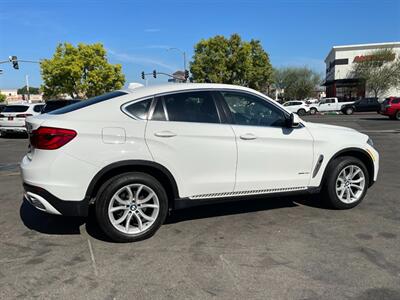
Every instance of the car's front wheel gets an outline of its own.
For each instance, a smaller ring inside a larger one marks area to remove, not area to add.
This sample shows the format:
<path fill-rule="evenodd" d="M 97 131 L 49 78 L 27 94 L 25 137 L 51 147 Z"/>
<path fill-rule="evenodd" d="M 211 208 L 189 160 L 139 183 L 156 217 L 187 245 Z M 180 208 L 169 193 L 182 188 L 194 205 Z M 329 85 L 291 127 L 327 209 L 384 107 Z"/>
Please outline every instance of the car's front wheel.
<path fill-rule="evenodd" d="M 97 220 L 100 226 L 106 235 L 114 241 L 119 242 L 132 242 L 142 240 L 151 237 L 163 223 L 166 217 L 168 209 L 168 202 L 165 190 L 161 184 L 153 177 L 144 173 L 132 172 L 119 175 L 108 181 L 102 188 L 99 196 L 95 203 Z"/>
<path fill-rule="evenodd" d="M 395 117 L 396 120 L 400 120 L 400 110 L 396 112 Z"/>
<path fill-rule="evenodd" d="M 357 206 L 362 201 L 365 196 L 368 186 L 369 179 L 367 170 L 363 162 L 354 157 L 346 156 L 334 159 L 329 165 L 327 171 L 327 176 L 323 188 L 322 194 L 324 199 L 328 205 L 336 209 L 348 209 Z"/>
<path fill-rule="evenodd" d="M 306 113 L 305 109 L 299 109 L 297 113 L 299 116 L 304 116 Z"/>

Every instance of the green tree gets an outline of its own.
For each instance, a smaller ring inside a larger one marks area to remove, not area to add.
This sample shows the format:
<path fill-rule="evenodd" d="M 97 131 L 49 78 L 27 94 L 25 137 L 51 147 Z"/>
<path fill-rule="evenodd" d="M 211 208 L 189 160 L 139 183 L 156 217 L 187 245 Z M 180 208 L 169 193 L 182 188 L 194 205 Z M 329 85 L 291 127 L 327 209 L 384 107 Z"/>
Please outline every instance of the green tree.
<path fill-rule="evenodd" d="M 64 94 L 68 94 L 73 98 L 87 98 L 105 93 L 122 87 L 125 81 L 125 76 L 123 75 L 121 65 L 117 64 L 113 65 L 108 62 L 105 47 L 99 43 L 89 45 L 81 43 L 75 47 L 68 43 L 64 43 L 58 45 L 52 58 L 41 61 L 41 72 L 44 83 L 41 88 L 46 99 Z"/>
<path fill-rule="evenodd" d="M 284 90 L 284 96 L 285 100 L 297 99 L 301 100 L 309 97 L 313 97 L 317 87 L 321 84 L 321 76 L 316 72 L 312 70 L 307 67 L 284 67 L 286 68 L 274 69 L 274 82 L 277 89 Z"/>
<path fill-rule="evenodd" d="M 359 61 L 354 63 L 350 74 L 354 78 L 364 81 L 366 85 L 366 90 L 373 93 L 375 98 L 377 98 L 386 92 L 391 88 L 400 85 L 400 56 L 396 56 L 395 52 L 391 49 L 384 49 L 373 51 L 369 54 L 364 56 Z"/>
<path fill-rule="evenodd" d="M 22 95 L 28 94 L 27 87 L 26 85 L 21 88 L 20 87 L 17 91 L 17 94 Z M 36 87 L 29 87 L 29 93 L 32 94 L 40 94 L 40 89 Z"/>
<path fill-rule="evenodd" d="M 6 95 L 0 93 L 0 103 L 5 101 L 6 99 Z"/>
<path fill-rule="evenodd" d="M 207 39 L 203 39 L 195 45 L 193 60 L 190 65 L 191 72 L 195 81 L 200 82 L 211 82 L 232 84 L 236 84 L 264 91 L 268 88 L 272 81 L 272 67 L 269 60 L 269 57 L 262 47 L 260 41 L 252 39 L 250 42 L 243 41 L 238 34 L 232 34 L 229 39 L 220 35 Z"/>

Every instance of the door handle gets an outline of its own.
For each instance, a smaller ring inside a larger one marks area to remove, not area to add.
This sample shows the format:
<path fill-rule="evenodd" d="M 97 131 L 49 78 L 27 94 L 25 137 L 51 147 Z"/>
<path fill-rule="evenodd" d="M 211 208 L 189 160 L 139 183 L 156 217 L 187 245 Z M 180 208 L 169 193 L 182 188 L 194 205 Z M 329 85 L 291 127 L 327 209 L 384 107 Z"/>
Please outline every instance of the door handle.
<path fill-rule="evenodd" d="M 247 133 L 242 135 L 239 137 L 243 140 L 253 140 L 257 138 L 254 134 L 250 133 Z"/>
<path fill-rule="evenodd" d="M 173 132 L 169 131 L 162 131 L 154 133 L 155 136 L 160 137 L 173 137 L 177 135 Z"/>

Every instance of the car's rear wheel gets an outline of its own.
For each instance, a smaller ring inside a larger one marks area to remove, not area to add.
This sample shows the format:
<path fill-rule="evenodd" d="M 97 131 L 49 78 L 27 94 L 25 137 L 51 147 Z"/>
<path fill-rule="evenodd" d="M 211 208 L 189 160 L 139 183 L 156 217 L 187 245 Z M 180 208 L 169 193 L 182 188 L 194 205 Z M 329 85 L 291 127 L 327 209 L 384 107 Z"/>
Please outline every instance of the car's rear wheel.
<path fill-rule="evenodd" d="M 317 113 L 317 109 L 315 108 L 311 108 L 310 110 L 310 114 L 313 115 L 315 115 Z"/>
<path fill-rule="evenodd" d="M 395 119 L 398 120 L 400 120 L 400 111 L 397 111 L 395 115 Z"/>
<path fill-rule="evenodd" d="M 305 109 L 299 109 L 297 113 L 299 116 L 304 116 L 306 113 Z"/>
<path fill-rule="evenodd" d="M 357 206 L 362 201 L 365 196 L 368 186 L 369 179 L 367 170 L 363 162 L 354 157 L 347 156 L 345 157 L 340 157 L 333 160 L 329 165 L 327 171 L 327 176 L 323 188 L 322 194 L 325 201 L 330 207 L 337 209 L 348 209 Z"/>
<path fill-rule="evenodd" d="M 346 115 L 350 115 L 353 114 L 354 111 L 353 108 L 347 108 L 346 110 L 345 108 L 345 113 Z"/>
<path fill-rule="evenodd" d="M 119 242 L 132 242 L 142 240 L 150 237 L 155 233 L 165 220 L 168 209 L 168 202 L 165 190 L 161 184 L 153 177 L 145 173 L 133 172 L 123 174 L 115 177 L 108 181 L 102 188 L 99 196 L 95 203 L 96 209 L 96 216 L 99 224 L 106 235 L 114 241 Z"/>

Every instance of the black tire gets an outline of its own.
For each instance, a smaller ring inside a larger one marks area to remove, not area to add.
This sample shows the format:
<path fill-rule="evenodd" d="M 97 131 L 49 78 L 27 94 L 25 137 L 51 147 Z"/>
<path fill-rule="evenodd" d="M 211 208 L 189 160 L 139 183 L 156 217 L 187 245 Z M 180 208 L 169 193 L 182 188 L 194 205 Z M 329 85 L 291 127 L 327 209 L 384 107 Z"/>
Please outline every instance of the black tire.
<path fill-rule="evenodd" d="M 345 114 L 348 115 L 349 115 L 353 114 L 354 110 L 353 108 L 346 108 L 345 110 Z"/>
<path fill-rule="evenodd" d="M 168 199 L 164 188 L 157 179 L 147 174 L 138 172 L 131 172 L 129 173 L 125 173 L 114 177 L 106 182 L 101 188 L 95 203 L 96 218 L 99 225 L 105 234 L 112 240 L 116 242 L 134 242 L 150 238 L 159 228 L 164 222 L 168 212 Z M 159 211 L 155 221 L 151 226 L 140 233 L 134 234 L 130 234 L 124 233 L 115 228 L 108 215 L 108 207 L 112 198 L 117 191 L 123 187 L 130 184 L 143 184 L 152 189 L 157 196 L 159 204 Z"/>
<path fill-rule="evenodd" d="M 311 108 L 310 110 L 310 114 L 313 115 L 314 115 L 319 111 L 315 108 Z"/>
<path fill-rule="evenodd" d="M 368 172 L 363 162 L 356 158 L 351 156 L 342 156 L 344 157 L 339 157 L 330 162 L 326 170 L 326 174 L 323 185 L 321 193 L 323 199 L 328 206 L 335 209 L 349 209 L 354 207 L 358 205 L 364 198 L 368 188 L 369 176 Z M 350 203 L 346 203 L 340 200 L 336 193 L 336 182 L 339 175 L 342 170 L 349 165 L 355 165 L 359 167 L 363 171 L 365 178 L 365 184 L 364 189 L 360 197 L 357 201 Z"/>
<path fill-rule="evenodd" d="M 400 111 L 397 111 L 395 115 L 395 120 L 399 120 L 400 122 Z"/>
<path fill-rule="evenodd" d="M 306 113 L 305 109 L 299 109 L 297 112 L 298 115 L 300 116 L 304 116 Z"/>

